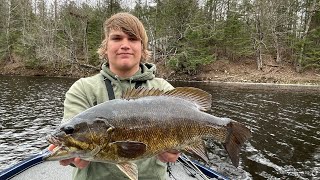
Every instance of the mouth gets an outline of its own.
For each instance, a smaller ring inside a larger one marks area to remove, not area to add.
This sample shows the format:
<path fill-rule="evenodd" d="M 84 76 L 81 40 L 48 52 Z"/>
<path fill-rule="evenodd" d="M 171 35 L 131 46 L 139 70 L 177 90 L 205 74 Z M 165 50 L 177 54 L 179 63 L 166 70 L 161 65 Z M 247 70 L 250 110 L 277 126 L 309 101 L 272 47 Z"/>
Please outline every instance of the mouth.
<path fill-rule="evenodd" d="M 133 53 L 119 53 L 116 55 L 133 55 Z"/>

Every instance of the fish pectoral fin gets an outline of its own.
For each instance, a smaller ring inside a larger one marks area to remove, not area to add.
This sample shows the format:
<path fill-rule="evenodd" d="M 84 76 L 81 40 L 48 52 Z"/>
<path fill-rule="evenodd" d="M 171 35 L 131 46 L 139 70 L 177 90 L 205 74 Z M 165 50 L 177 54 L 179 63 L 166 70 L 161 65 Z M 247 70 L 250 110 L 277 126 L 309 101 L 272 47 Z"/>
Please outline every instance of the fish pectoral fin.
<path fill-rule="evenodd" d="M 125 162 L 123 163 L 117 164 L 117 167 L 124 173 L 132 180 L 138 180 L 138 168 L 136 164 L 131 162 Z"/>
<path fill-rule="evenodd" d="M 116 150 L 119 156 L 122 157 L 130 158 L 134 158 L 138 157 L 142 155 L 146 152 L 146 144 L 142 143 L 143 142 L 127 141 L 116 141 L 111 144 L 116 146 Z"/>
<path fill-rule="evenodd" d="M 193 154 L 191 155 L 195 155 L 200 158 L 207 163 L 209 162 L 208 156 L 203 144 L 203 142 L 200 143 L 192 146 L 187 146 L 184 150 L 188 153 Z"/>

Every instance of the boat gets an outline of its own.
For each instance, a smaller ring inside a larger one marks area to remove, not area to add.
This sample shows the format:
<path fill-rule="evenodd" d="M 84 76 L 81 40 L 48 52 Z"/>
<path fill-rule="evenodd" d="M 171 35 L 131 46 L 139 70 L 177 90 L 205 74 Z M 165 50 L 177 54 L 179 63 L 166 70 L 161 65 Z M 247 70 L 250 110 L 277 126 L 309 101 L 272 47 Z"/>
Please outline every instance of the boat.
<path fill-rule="evenodd" d="M 72 166 L 62 166 L 56 161 L 44 161 L 43 158 L 47 156 L 50 152 L 47 150 L 43 150 L 43 151 L 28 158 L 0 172 L 0 180 L 5 180 L 9 179 L 14 180 L 44 180 L 42 179 L 51 180 L 60 179 L 67 180 L 72 179 Z M 204 165 L 197 161 L 189 159 L 186 155 L 182 154 L 176 163 L 169 163 L 167 179 L 172 180 L 172 179 L 176 180 L 183 179 L 181 180 L 206 179 L 215 179 L 228 180 L 228 178 L 222 175 L 210 168 Z"/>

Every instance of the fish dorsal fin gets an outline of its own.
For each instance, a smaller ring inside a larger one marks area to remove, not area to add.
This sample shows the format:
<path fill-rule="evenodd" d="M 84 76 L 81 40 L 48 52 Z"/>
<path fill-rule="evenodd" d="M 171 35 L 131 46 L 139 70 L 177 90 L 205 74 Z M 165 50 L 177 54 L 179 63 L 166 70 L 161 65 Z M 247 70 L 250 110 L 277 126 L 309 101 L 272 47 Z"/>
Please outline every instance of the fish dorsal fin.
<path fill-rule="evenodd" d="M 165 92 L 165 91 L 154 88 L 148 89 L 149 88 L 139 87 L 137 89 L 133 88 L 134 89 L 127 89 L 127 91 L 122 95 L 122 99 L 128 99 L 126 100 L 133 99 L 137 99 L 142 97 L 151 96 L 159 96 L 164 94 Z"/>
<path fill-rule="evenodd" d="M 211 109 L 212 100 L 211 98 L 211 94 L 207 93 L 207 92 L 202 90 L 198 88 L 190 87 L 178 87 L 174 89 L 166 92 L 164 94 L 165 96 L 169 96 L 181 98 L 195 103 L 198 107 L 198 109 L 202 110 L 203 111 L 207 111 Z"/>
<path fill-rule="evenodd" d="M 125 92 L 122 97 L 124 99 L 135 99 L 148 96 L 162 96 L 175 97 L 190 101 L 191 102 L 195 103 L 200 110 L 205 111 L 210 110 L 212 101 L 211 96 L 211 94 L 207 93 L 207 92 L 197 88 L 191 87 L 178 87 L 172 90 L 166 91 L 161 90 L 153 88 L 152 89 L 142 88 L 144 87 L 140 87 L 136 89 L 130 89 Z"/>

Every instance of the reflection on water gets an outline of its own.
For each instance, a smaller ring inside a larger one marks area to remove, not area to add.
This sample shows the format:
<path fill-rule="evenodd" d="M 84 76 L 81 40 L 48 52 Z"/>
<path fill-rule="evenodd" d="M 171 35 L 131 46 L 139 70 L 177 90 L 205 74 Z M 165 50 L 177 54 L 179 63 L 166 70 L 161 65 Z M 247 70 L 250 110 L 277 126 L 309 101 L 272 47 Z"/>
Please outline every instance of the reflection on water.
<path fill-rule="evenodd" d="M 253 179 L 272 179 L 276 178 L 291 179 L 309 179 L 319 177 L 320 165 L 320 93 L 315 93 L 280 91 L 246 90 L 203 83 L 189 83 L 173 82 L 173 86 L 192 86 L 201 88 L 211 93 L 213 97 L 213 107 L 209 113 L 222 117 L 228 117 L 243 123 L 251 128 L 253 136 L 242 151 L 240 168 L 236 169 L 230 164 L 223 149 L 219 146 L 211 144 L 214 153 L 210 157 L 215 164 L 211 165 L 220 172 L 230 176 L 234 179 L 246 178 Z M 57 127 L 61 119 L 64 94 L 75 80 L 73 79 L 35 77 L 0 77 L 0 120 L 0 170 L 18 162 L 31 154 L 36 153 L 47 146 L 44 137 L 52 130 Z"/>

